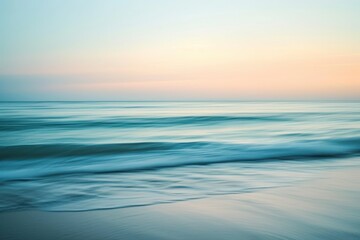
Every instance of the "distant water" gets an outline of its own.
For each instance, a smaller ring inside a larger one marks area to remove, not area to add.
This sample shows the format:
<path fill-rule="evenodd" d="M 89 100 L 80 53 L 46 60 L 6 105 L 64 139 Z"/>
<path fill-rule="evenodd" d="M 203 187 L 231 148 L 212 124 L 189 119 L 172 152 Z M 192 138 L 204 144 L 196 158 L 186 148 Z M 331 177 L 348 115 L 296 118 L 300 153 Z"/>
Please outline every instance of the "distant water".
<path fill-rule="evenodd" d="M 257 191 L 268 188 L 286 186 L 315 177 L 319 171 L 347 166 L 357 165 L 360 152 L 360 103 L 356 102 L 2 102 L 0 106 L 0 210 L 27 209 L 38 209 L 52 211 L 78 211 L 139 206 L 201 198 L 217 195 Z"/>

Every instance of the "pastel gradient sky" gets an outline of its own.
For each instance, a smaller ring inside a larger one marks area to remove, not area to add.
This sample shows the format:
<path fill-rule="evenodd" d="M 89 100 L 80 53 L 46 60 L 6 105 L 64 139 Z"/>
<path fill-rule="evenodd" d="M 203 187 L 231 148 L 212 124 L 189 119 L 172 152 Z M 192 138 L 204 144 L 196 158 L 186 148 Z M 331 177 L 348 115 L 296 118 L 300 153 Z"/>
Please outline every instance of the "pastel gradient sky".
<path fill-rule="evenodd" d="M 360 0 L 352 0 L 171 0 L 0 0 L 0 100 L 177 100 L 314 99 L 360 99 Z"/>

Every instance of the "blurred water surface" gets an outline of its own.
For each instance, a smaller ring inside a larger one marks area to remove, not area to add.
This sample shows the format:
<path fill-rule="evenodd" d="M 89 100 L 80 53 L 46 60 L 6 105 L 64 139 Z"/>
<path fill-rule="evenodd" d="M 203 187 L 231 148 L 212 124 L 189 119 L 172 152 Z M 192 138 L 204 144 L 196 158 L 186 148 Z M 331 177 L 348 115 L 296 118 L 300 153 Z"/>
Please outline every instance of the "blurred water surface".
<path fill-rule="evenodd" d="M 358 165 L 357 157 L 360 152 L 360 102 L 354 102 L 1 102 L 0 107 L 0 210 L 25 209 L 38 209 L 52 211 L 80 211 L 138 206 L 200 198 L 216 195 L 239 193 L 289 185 L 315 177 L 319 171 L 347 166 Z"/>

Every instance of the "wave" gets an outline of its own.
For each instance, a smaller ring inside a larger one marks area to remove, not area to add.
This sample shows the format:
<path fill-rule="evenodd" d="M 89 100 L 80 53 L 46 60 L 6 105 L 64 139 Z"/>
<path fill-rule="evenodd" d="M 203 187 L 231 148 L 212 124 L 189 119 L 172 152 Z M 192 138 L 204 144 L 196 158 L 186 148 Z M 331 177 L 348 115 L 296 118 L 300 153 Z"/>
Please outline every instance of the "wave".
<path fill-rule="evenodd" d="M 49 144 L 27 145 L 4 146 L 0 146 L 0 160 L 32 159 L 45 158 L 57 158 L 83 156 L 101 156 L 117 154 L 136 153 L 141 153 L 151 151 L 156 151 L 187 148 L 203 146 L 208 145 L 208 143 L 202 142 L 185 142 L 181 143 L 171 142 L 136 142 L 134 143 L 99 144 L 93 145 L 69 144 Z"/>
<path fill-rule="evenodd" d="M 276 115 L 265 115 L 261 116 L 192 116 L 170 117 L 147 117 L 143 118 L 135 117 L 120 117 L 102 118 L 83 120 L 70 120 L 64 117 L 59 118 L 55 117 L 39 118 L 34 117 L 30 118 L 22 117 L 0 119 L 0 131 L 11 131 L 44 128 L 62 128 L 79 129 L 93 127 L 99 128 L 104 127 L 121 127 L 125 128 L 134 127 L 138 128 L 141 127 L 164 127 L 184 125 L 197 125 L 220 124 L 228 122 L 248 122 L 271 121 L 286 121 L 291 120 L 287 117 Z"/>
<path fill-rule="evenodd" d="M 360 138 L 342 138 L 338 139 L 328 139 L 263 145 L 259 144 L 226 144 L 207 142 L 161 143 L 152 142 L 79 146 L 68 144 L 61 145 L 9 146 L 1 148 L 1 160 L 22 159 L 36 159 L 31 165 L 25 169 L 19 168 L 24 161 L 1 161 L 8 171 L 0 178 L 10 180 L 32 177 L 73 174 L 93 174 L 121 172 L 133 172 L 164 169 L 194 165 L 204 165 L 234 162 L 245 162 L 258 163 L 266 161 L 280 161 L 284 160 L 295 161 L 315 160 L 356 156 L 360 153 Z"/>

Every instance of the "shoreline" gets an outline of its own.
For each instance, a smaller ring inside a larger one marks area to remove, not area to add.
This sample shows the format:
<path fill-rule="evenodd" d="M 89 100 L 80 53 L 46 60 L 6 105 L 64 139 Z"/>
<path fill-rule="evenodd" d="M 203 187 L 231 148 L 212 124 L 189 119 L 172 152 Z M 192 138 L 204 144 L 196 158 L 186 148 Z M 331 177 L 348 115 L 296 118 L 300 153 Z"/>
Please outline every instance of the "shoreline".
<path fill-rule="evenodd" d="M 334 169 L 320 174 L 316 179 L 307 181 L 293 186 L 268 189 L 259 192 L 245 193 L 231 195 L 215 196 L 211 198 L 148 206 L 83 212 L 56 212 L 24 211 L 4 212 L 0 213 L 0 239 L 8 240 L 47 239 L 69 240 L 78 239 L 135 239 L 139 240 L 166 239 L 224 239 L 228 240 L 237 239 L 360 239 L 360 204 L 360 187 L 358 183 L 360 174 L 360 166 L 350 168 Z"/>

